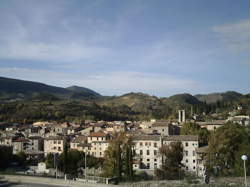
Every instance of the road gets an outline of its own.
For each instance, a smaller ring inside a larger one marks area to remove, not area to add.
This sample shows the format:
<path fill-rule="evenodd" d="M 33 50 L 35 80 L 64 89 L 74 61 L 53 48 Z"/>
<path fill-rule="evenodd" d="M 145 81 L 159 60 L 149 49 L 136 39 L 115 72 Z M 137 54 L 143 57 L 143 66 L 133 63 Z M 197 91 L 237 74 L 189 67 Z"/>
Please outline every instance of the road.
<path fill-rule="evenodd" d="M 26 184 L 12 184 L 8 186 L 11 187 L 56 187 L 54 185 L 50 185 L 38 184 L 28 184 L 24 183 Z"/>

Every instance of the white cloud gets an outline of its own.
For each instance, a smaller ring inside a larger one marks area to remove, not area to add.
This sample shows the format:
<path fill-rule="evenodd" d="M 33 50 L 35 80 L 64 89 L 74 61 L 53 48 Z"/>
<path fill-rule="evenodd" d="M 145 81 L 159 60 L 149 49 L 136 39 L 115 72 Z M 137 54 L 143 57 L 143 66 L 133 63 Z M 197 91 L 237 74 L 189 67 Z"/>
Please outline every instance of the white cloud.
<path fill-rule="evenodd" d="M 107 95 L 121 94 L 129 92 L 143 92 L 148 93 L 154 95 L 162 96 L 166 96 L 180 92 L 192 92 L 200 87 L 197 83 L 191 80 L 181 79 L 174 77 L 162 74 L 158 74 L 137 72 L 128 71 L 108 72 L 100 74 L 91 74 L 83 76 L 76 74 L 64 73 L 41 70 L 28 69 L 24 68 L 0 68 L 0 72 L 1 76 L 11 77 L 14 78 L 28 80 L 37 81 L 49 84 L 66 87 L 73 85 L 77 85 L 90 88 L 96 90 L 102 94 Z"/>
<path fill-rule="evenodd" d="M 250 50 L 250 19 L 246 19 L 248 20 L 242 20 L 238 22 L 223 25 L 214 27 L 212 30 L 217 33 L 220 38 L 226 43 L 230 50 L 237 52 L 248 51 Z"/>
<path fill-rule="evenodd" d="M 28 60 L 47 61 L 64 62 L 68 62 L 92 59 L 93 61 L 97 57 L 103 57 L 111 52 L 109 49 L 99 47 L 91 46 L 86 46 L 75 43 L 63 44 L 52 44 L 39 42 L 35 43 L 30 42 L 26 41 L 14 41 L 0 47 L 0 58 L 5 59 Z"/>

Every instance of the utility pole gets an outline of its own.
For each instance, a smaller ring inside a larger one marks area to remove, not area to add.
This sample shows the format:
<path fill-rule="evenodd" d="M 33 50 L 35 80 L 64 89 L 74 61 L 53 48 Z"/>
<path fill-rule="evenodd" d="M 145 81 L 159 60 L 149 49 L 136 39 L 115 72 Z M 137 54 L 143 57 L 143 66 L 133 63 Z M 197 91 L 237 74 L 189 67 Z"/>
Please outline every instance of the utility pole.
<path fill-rule="evenodd" d="M 85 179 L 87 179 L 87 150 L 85 150 Z"/>

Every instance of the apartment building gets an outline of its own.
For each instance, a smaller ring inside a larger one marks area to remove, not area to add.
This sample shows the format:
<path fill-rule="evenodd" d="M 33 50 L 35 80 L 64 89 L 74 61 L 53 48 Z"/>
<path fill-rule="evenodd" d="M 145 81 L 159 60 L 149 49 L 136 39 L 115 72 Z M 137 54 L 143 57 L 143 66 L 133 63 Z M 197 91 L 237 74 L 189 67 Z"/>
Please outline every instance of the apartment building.
<path fill-rule="evenodd" d="M 196 172 L 197 168 L 197 160 L 196 149 L 199 147 L 198 136 L 188 135 L 176 135 L 170 136 L 150 135 L 136 135 L 138 136 L 134 136 L 133 140 L 134 144 L 134 150 L 136 154 L 135 161 L 133 165 L 134 169 L 139 170 L 143 169 L 146 170 L 153 170 L 157 168 L 160 168 L 162 164 L 162 159 L 160 154 L 159 153 L 159 148 L 163 146 L 164 145 L 168 145 L 173 142 L 181 142 L 183 147 L 183 158 L 182 162 L 185 167 L 185 170 L 188 171 L 192 172 Z"/>
<path fill-rule="evenodd" d="M 192 172 L 196 172 L 197 168 L 197 159 L 196 150 L 199 146 L 198 136 L 192 135 L 176 135 L 172 136 L 166 136 L 162 138 L 162 144 L 164 145 L 168 145 L 173 142 L 182 142 L 183 150 L 183 158 L 182 163 L 185 167 L 185 170 L 188 171 Z"/>
<path fill-rule="evenodd" d="M 161 140 L 160 136 L 156 135 L 136 135 L 138 136 L 134 136 L 133 140 L 134 146 L 134 150 L 136 155 L 135 160 L 136 158 L 136 162 L 133 165 L 134 169 L 143 169 L 154 170 L 155 168 L 159 168 L 160 165 L 162 161 L 161 162 L 161 157 L 159 154 L 159 149 L 162 145 L 161 144 Z"/>
<path fill-rule="evenodd" d="M 65 143 L 66 143 L 66 139 L 65 141 L 64 137 L 59 136 L 55 136 L 53 137 L 49 137 L 44 139 L 44 153 L 46 157 L 48 153 L 56 153 L 61 154 L 63 152 Z"/>

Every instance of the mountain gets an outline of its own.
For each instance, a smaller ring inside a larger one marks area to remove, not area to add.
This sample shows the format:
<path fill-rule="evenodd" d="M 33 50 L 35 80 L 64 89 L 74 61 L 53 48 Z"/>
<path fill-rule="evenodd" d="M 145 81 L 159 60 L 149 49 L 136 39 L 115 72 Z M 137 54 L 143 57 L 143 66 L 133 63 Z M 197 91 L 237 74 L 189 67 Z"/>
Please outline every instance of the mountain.
<path fill-rule="evenodd" d="M 66 89 L 75 93 L 75 95 L 90 96 L 98 97 L 102 96 L 98 93 L 90 89 L 84 87 L 74 86 L 70 86 L 72 87 L 67 87 Z"/>
<path fill-rule="evenodd" d="M 79 92 L 80 91 L 76 92 L 72 90 L 54 86 L 49 85 L 37 82 L 28 81 L 15 79 L 0 77 L 0 98 L 5 99 L 29 98 L 35 99 L 38 98 L 52 98 L 51 94 L 57 97 L 64 98 L 70 98 L 74 95 L 76 99 L 77 98 L 77 94 L 80 98 L 85 97 L 92 97 L 99 94 L 89 89 L 85 88 L 80 88 L 85 90 L 84 91 L 83 93 Z"/>
<path fill-rule="evenodd" d="M 239 98 L 243 95 L 239 93 L 234 91 L 226 91 L 228 92 L 218 93 L 205 94 L 201 95 L 203 94 L 195 95 L 195 96 L 198 100 L 202 102 L 206 102 L 208 104 L 217 103 L 215 102 L 222 101 L 226 101 L 224 102 L 230 101 L 234 101 L 239 99 Z"/>
<path fill-rule="evenodd" d="M 185 93 L 186 94 L 180 94 L 174 95 L 168 98 L 168 102 L 169 102 L 176 105 L 184 104 L 188 104 L 192 105 L 201 104 L 201 102 L 195 97 L 189 94 Z"/>
<path fill-rule="evenodd" d="M 99 102 L 100 105 L 104 106 L 127 106 L 131 108 L 132 110 L 137 111 L 142 111 L 153 106 L 157 106 L 159 104 L 159 100 L 157 97 L 142 93 L 134 93 L 133 92 L 119 96 L 116 96 L 103 99 L 100 101 Z"/>

